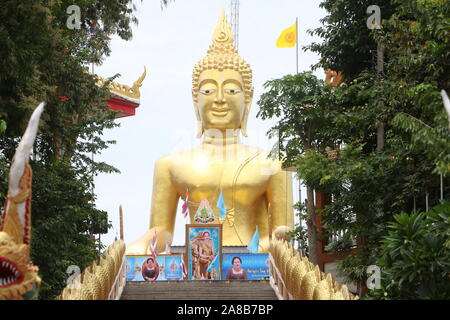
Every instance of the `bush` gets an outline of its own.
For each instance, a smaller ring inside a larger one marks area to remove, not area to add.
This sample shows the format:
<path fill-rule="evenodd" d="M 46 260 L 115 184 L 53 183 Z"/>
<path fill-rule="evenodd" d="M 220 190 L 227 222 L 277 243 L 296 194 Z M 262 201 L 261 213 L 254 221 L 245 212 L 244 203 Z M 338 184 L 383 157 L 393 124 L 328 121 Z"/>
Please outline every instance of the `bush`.
<path fill-rule="evenodd" d="M 394 216 L 395 221 L 390 223 L 388 235 L 382 240 L 382 257 L 377 263 L 382 268 L 381 279 L 382 288 L 371 292 L 369 296 L 373 298 L 400 299 L 450 299 L 450 202 L 445 202 L 424 213 L 414 211 L 412 214 L 402 213 Z"/>

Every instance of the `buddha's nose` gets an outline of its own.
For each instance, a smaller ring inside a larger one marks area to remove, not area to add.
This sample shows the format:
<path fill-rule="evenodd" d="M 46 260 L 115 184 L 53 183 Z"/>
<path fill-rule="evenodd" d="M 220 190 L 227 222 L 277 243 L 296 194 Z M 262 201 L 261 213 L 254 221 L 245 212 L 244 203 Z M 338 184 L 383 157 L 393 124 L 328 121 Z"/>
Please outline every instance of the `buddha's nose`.
<path fill-rule="evenodd" d="M 214 100 L 217 103 L 223 103 L 225 102 L 224 97 L 223 91 L 218 89 L 217 94 Z"/>

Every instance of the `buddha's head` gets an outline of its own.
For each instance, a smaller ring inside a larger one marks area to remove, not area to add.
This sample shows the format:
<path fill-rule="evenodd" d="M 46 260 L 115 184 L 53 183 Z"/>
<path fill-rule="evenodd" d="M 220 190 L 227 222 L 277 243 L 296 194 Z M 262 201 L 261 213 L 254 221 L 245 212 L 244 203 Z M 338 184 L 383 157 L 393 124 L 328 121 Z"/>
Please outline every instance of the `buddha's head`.
<path fill-rule="evenodd" d="M 250 66 L 239 56 L 236 48 L 233 43 L 233 36 L 225 15 L 222 8 L 222 15 L 219 23 L 214 32 L 213 41 L 205 57 L 196 64 L 193 71 L 193 84 L 192 91 L 194 106 L 198 123 L 198 132 L 197 137 L 201 137 L 205 130 L 214 129 L 224 130 L 231 129 L 233 130 L 240 129 L 243 135 L 247 136 L 246 127 L 251 104 L 253 96 L 252 73 Z"/>

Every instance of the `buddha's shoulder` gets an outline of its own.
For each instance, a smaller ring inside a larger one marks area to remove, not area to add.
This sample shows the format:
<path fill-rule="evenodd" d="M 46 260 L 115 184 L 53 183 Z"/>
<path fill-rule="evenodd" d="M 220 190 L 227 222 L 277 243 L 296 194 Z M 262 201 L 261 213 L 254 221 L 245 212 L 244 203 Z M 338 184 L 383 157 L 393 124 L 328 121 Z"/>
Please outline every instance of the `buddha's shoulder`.
<path fill-rule="evenodd" d="M 156 160 L 156 165 L 161 166 L 170 166 L 168 167 L 181 163 L 186 163 L 195 156 L 198 152 L 195 151 L 195 149 L 190 149 L 192 150 L 189 150 L 168 154 L 161 157 Z"/>
<path fill-rule="evenodd" d="M 280 162 L 276 156 L 271 154 L 270 151 L 261 148 L 250 146 L 246 146 L 249 154 L 254 155 L 260 160 L 264 160 L 266 162 L 280 163 Z"/>
<path fill-rule="evenodd" d="M 181 152 L 176 152 L 178 153 L 173 153 L 162 156 L 156 160 L 156 164 L 159 165 L 169 165 L 175 161 L 177 159 L 179 159 Z"/>
<path fill-rule="evenodd" d="M 166 166 L 170 167 L 176 165 L 174 166 L 181 164 L 185 166 L 192 162 L 196 162 L 199 157 L 208 157 L 210 153 L 200 147 L 196 147 L 191 149 L 183 151 L 173 153 L 165 155 L 157 159 L 157 165 L 162 166 Z M 271 156 L 269 151 L 256 147 L 242 144 L 237 148 L 239 148 L 238 153 L 244 159 L 249 159 L 249 158 L 264 162 L 265 163 L 270 162 L 275 163 L 279 163 L 279 161 Z"/>

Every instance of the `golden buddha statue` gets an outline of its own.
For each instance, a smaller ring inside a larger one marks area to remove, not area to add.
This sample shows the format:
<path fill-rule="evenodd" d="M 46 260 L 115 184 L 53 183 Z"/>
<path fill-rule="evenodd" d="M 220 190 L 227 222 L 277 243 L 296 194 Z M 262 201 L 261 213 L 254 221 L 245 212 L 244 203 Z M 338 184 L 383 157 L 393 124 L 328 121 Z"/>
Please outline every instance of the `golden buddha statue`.
<path fill-rule="evenodd" d="M 253 95 L 251 67 L 240 57 L 234 44 L 231 29 L 222 10 L 222 15 L 213 35 L 213 42 L 204 58 L 194 67 L 192 94 L 198 125 L 198 138 L 202 138 L 201 145 L 190 150 L 167 155 L 157 160 L 154 171 L 153 191 L 151 208 L 150 229 L 139 239 L 127 247 L 127 254 L 147 254 L 153 237 L 157 235 L 157 252 L 164 251 L 166 245 L 171 243 L 179 198 L 185 199 L 188 191 L 188 205 L 191 222 L 197 209 L 203 200 L 208 200 L 214 212 L 215 219 L 210 223 L 223 225 L 223 246 L 247 246 L 251 240 L 258 225 L 259 239 L 259 252 L 267 252 L 272 234 L 283 233 L 293 225 L 292 196 L 292 178 L 289 172 L 281 170 L 280 162 L 269 158 L 268 153 L 260 149 L 242 144 L 240 140 L 240 133 L 247 137 L 247 122 Z M 226 210 L 226 217 L 220 218 L 219 209 L 214 206 L 222 192 Z"/>

